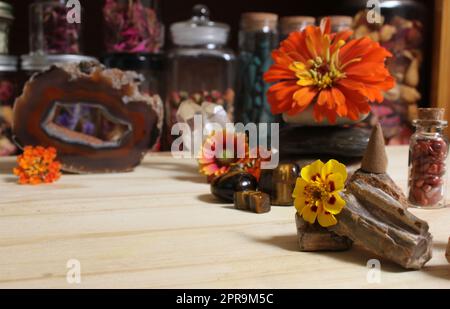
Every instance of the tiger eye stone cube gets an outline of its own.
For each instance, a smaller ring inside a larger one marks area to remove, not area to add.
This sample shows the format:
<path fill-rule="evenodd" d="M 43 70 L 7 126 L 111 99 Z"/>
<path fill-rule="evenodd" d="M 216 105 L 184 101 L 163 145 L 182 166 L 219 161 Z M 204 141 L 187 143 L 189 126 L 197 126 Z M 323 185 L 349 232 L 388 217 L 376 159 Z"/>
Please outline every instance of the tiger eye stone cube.
<path fill-rule="evenodd" d="M 265 193 L 256 191 L 245 191 L 241 192 L 236 192 L 234 196 L 234 206 L 236 209 L 250 211 L 257 213 L 265 213 L 270 212 L 271 208 L 270 199 L 269 195 Z"/>
<path fill-rule="evenodd" d="M 295 187 L 296 181 L 300 174 L 300 169 L 298 165 L 294 163 L 290 163 L 286 164 L 281 164 L 276 168 L 272 170 L 263 170 L 261 174 L 259 185 L 259 189 L 264 192 L 270 195 L 271 200 L 271 204 L 275 206 L 293 206 L 294 202 L 292 195 Z"/>

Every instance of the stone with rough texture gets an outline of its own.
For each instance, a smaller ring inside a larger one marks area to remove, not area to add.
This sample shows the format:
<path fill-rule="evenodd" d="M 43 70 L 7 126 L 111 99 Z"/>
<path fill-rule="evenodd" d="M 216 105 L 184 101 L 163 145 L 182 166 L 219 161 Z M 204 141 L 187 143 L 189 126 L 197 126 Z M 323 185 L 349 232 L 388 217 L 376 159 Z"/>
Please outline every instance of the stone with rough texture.
<path fill-rule="evenodd" d="M 349 238 L 340 236 L 322 227 L 317 224 L 311 224 L 305 221 L 296 213 L 296 218 L 297 232 L 300 251 L 306 252 L 329 251 L 342 251 L 349 250 L 352 246 L 352 242 Z"/>
<path fill-rule="evenodd" d="M 342 194 L 346 204 L 341 213 L 337 216 L 338 224 L 328 229 L 339 235 L 348 237 L 356 244 L 363 247 L 370 252 L 398 264 L 406 269 L 421 269 L 432 257 L 432 239 L 427 222 L 416 217 L 407 210 L 408 205 L 405 197 L 401 190 L 397 188 L 387 174 L 380 174 L 366 173 L 360 170 L 353 175 L 346 187 L 346 193 Z"/>

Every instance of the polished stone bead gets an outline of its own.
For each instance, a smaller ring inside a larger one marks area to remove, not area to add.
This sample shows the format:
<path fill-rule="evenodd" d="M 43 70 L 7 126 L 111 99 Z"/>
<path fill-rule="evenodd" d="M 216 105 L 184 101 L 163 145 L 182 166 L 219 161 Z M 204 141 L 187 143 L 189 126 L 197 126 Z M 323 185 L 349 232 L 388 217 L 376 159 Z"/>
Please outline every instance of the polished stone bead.
<path fill-rule="evenodd" d="M 252 175 L 243 171 L 233 171 L 221 176 L 214 179 L 211 184 L 211 193 L 218 198 L 224 201 L 233 203 L 234 199 L 234 193 L 239 192 L 252 190 L 256 190 L 258 184 L 256 178 Z"/>
<path fill-rule="evenodd" d="M 289 163 L 287 164 L 281 164 L 276 168 L 272 170 L 263 170 L 261 176 L 259 184 L 259 189 L 264 192 L 270 195 L 271 199 L 271 204 L 275 206 L 292 206 L 294 201 L 293 202 L 292 194 L 295 187 L 296 181 L 300 174 L 300 169 L 298 165 L 294 163 Z"/>
<path fill-rule="evenodd" d="M 236 209 L 243 210 L 251 211 L 257 213 L 265 213 L 270 212 L 271 208 L 270 200 L 270 196 L 265 193 L 257 191 L 245 191 L 243 192 L 235 192 L 234 197 L 234 205 Z"/>

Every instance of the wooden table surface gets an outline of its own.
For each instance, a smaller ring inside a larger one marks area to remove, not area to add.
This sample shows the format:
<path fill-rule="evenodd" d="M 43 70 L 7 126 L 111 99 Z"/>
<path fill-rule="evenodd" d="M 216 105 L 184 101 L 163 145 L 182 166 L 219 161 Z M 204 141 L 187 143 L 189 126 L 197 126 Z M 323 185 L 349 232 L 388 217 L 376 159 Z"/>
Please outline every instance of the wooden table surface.
<path fill-rule="evenodd" d="M 146 157 L 144 162 L 134 173 L 110 175 L 64 175 L 57 184 L 38 186 L 18 186 L 11 172 L 15 158 L 0 158 L 0 288 L 314 288 L 450 288 L 450 266 L 445 259 L 445 250 L 450 232 L 450 209 L 434 210 L 412 210 L 415 214 L 429 222 L 434 239 L 434 257 L 422 271 L 406 271 L 386 261 L 381 261 L 381 283 L 368 283 L 366 262 L 375 257 L 357 248 L 339 253 L 303 253 L 298 251 L 293 208 L 273 207 L 271 213 L 260 215 L 234 210 L 232 206 L 219 203 L 210 195 L 205 179 L 197 174 L 195 161 L 174 159 L 167 155 L 160 154 Z M 405 189 L 407 176 L 407 147 L 388 148 L 391 176 Z M 67 261 L 77 259 L 81 267 L 81 284 L 68 284 L 67 279 Z"/>

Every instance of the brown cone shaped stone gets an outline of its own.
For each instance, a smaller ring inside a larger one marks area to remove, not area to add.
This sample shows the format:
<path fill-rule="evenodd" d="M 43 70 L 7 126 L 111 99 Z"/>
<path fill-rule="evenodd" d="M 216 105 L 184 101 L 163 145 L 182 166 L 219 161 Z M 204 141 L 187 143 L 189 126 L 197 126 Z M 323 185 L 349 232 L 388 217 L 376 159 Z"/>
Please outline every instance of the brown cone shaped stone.
<path fill-rule="evenodd" d="M 365 154 L 362 161 L 361 168 L 364 172 L 370 173 L 381 174 L 386 173 L 388 164 L 388 160 L 386 154 L 385 143 L 382 129 L 380 124 L 378 123 L 373 129 Z"/>

